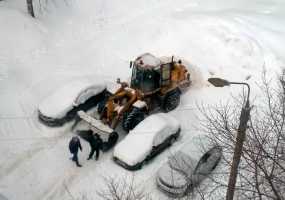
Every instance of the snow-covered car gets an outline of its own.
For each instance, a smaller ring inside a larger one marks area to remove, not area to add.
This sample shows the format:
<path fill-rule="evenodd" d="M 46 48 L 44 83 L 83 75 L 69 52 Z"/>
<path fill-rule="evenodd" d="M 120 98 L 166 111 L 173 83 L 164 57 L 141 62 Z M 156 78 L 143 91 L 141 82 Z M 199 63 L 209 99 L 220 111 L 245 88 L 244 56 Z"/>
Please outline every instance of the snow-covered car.
<path fill-rule="evenodd" d="M 113 157 L 114 161 L 123 167 L 130 170 L 136 170 L 141 168 L 144 164 L 157 155 L 176 141 L 180 134 L 180 126 L 179 122 L 168 114 L 162 113 L 157 113 L 159 114 L 154 114 L 148 117 L 137 125 L 119 144 L 115 146 Z"/>
<path fill-rule="evenodd" d="M 182 197 L 186 195 L 196 186 L 203 180 L 215 169 L 219 162 L 221 158 L 222 154 L 222 149 L 218 146 L 214 146 L 209 150 L 205 153 L 204 153 L 200 159 L 195 158 L 195 154 L 197 157 L 197 153 L 178 151 L 168 159 L 167 163 L 160 168 L 157 173 L 156 182 L 159 189 L 166 194 L 171 197 L 177 198 Z"/>
<path fill-rule="evenodd" d="M 78 110 L 87 110 L 96 105 L 104 96 L 104 92 L 106 89 L 106 85 L 104 81 L 100 80 L 92 80 L 85 79 L 81 80 L 78 80 L 71 82 L 55 91 L 54 93 L 47 97 L 44 101 L 39 104 L 38 109 L 38 116 L 40 120 L 44 123 L 49 126 L 61 126 L 66 122 L 74 118 Z"/>

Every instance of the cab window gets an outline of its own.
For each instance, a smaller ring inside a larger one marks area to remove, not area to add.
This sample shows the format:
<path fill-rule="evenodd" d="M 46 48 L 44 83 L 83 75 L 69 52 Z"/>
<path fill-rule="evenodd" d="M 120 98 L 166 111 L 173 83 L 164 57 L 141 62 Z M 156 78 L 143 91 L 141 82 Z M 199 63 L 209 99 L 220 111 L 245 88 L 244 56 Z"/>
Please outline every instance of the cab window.
<path fill-rule="evenodd" d="M 163 86 L 168 85 L 170 84 L 171 74 L 170 72 L 171 66 L 170 62 L 169 64 L 167 64 L 161 65 L 161 85 Z"/>

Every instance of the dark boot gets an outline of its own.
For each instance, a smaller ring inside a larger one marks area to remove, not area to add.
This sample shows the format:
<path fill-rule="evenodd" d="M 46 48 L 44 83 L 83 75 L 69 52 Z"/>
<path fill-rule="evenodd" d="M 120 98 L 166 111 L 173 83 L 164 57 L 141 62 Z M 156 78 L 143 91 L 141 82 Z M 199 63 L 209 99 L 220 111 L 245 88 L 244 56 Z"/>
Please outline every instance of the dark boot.
<path fill-rule="evenodd" d="M 96 149 L 92 148 L 88 158 L 86 159 L 89 160 L 93 157 L 95 150 Z"/>
<path fill-rule="evenodd" d="M 97 147 L 96 152 L 96 160 L 98 160 L 100 152 L 100 151 Z"/>
<path fill-rule="evenodd" d="M 79 164 L 78 159 L 74 162 L 76 162 L 76 166 L 78 167 L 82 167 L 83 166 Z"/>
<path fill-rule="evenodd" d="M 79 164 L 77 153 L 75 153 L 73 159 L 72 159 L 76 164 L 77 167 L 81 167 L 83 166 Z"/>
<path fill-rule="evenodd" d="M 72 161 L 75 162 L 76 162 L 76 156 L 77 158 L 76 154 L 73 154 Z"/>

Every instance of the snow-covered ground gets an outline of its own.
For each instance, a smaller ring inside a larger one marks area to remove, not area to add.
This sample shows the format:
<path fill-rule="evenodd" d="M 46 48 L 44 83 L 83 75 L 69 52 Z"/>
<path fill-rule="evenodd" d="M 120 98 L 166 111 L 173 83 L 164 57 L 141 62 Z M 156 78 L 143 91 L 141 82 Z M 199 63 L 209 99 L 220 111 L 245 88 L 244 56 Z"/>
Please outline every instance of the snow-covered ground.
<path fill-rule="evenodd" d="M 209 104 L 230 100 L 232 94 L 236 94 L 241 91 L 241 87 L 213 88 L 206 81 L 208 77 L 217 76 L 236 81 L 246 81 L 252 86 L 252 99 L 258 96 L 257 85 L 264 65 L 273 76 L 285 66 L 285 4 L 284 0 L 238 0 L 123 0 L 77 0 L 65 1 L 55 0 L 33 20 L 26 12 L 25 0 L 5 0 L 0 3 L 0 152 L 0 193 L 10 200 L 65 199 L 79 198 L 84 195 L 91 199 L 98 199 L 96 191 L 102 187 L 103 175 L 125 176 L 131 174 L 111 160 L 112 152 L 102 155 L 98 161 L 86 161 L 89 151 L 88 143 L 83 142 L 83 152 L 78 155 L 84 168 L 77 168 L 69 159 L 68 142 L 72 135 L 70 123 L 60 128 L 48 128 L 38 122 L 36 109 L 39 103 L 61 86 L 75 79 L 100 76 L 115 81 L 118 76 L 123 80 L 130 76 L 129 61 L 142 53 L 149 52 L 157 56 L 168 56 L 175 55 L 186 59 L 197 67 L 192 70 L 193 86 L 182 98 L 181 105 L 170 114 L 182 122 L 182 137 L 173 147 L 154 159 L 152 163 L 135 173 L 137 182 L 143 185 L 159 199 L 167 198 L 154 188 L 154 174 L 167 158 L 169 154 L 190 141 L 193 136 L 199 134 L 195 128 L 198 122 L 196 105 L 202 102 Z"/>

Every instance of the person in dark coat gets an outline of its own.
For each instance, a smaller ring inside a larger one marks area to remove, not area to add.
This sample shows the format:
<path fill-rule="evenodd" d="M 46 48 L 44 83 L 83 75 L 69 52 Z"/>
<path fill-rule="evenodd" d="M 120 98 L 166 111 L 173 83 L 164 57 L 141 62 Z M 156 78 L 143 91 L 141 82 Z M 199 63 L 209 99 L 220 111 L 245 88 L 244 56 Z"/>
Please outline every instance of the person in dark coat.
<path fill-rule="evenodd" d="M 81 167 L 83 166 L 79 164 L 78 157 L 78 150 L 80 149 L 82 152 L 82 148 L 79 137 L 78 136 L 74 136 L 74 138 L 73 136 L 69 143 L 69 149 L 72 154 L 73 154 L 72 161 L 74 161 L 76 163 L 77 167 Z"/>
<path fill-rule="evenodd" d="M 98 160 L 99 156 L 100 150 L 102 147 L 103 142 L 99 134 L 97 133 L 93 134 L 92 135 L 90 138 L 89 143 L 90 143 L 91 151 L 87 160 L 89 160 L 93 157 L 95 150 L 96 152 L 96 160 Z"/>
<path fill-rule="evenodd" d="M 102 146 L 102 150 L 103 152 L 106 151 L 110 150 L 116 143 L 118 139 L 119 136 L 118 136 L 117 132 L 114 132 L 110 133 L 110 134 L 108 138 L 108 141 L 104 142 L 103 142 Z"/>

